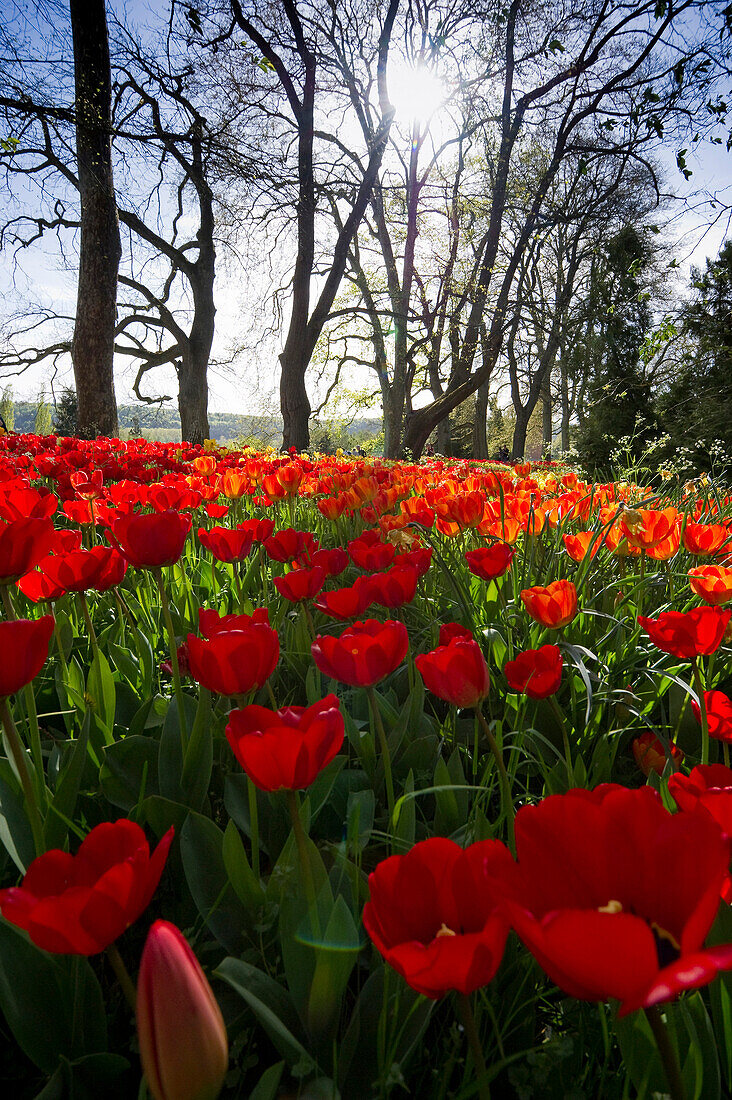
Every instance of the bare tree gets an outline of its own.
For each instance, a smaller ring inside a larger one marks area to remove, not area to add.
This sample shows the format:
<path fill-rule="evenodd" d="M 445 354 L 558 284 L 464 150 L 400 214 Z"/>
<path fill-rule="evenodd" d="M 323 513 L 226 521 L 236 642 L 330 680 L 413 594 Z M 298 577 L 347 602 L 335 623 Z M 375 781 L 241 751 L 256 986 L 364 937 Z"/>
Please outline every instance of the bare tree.
<path fill-rule="evenodd" d="M 70 0 L 70 8 L 74 59 L 77 172 L 80 207 L 80 234 L 77 309 L 71 349 L 78 399 L 78 431 L 81 436 L 116 435 L 117 413 L 113 372 L 117 279 L 121 248 L 113 179 L 111 145 L 111 74 L 108 35 L 104 0 Z"/>

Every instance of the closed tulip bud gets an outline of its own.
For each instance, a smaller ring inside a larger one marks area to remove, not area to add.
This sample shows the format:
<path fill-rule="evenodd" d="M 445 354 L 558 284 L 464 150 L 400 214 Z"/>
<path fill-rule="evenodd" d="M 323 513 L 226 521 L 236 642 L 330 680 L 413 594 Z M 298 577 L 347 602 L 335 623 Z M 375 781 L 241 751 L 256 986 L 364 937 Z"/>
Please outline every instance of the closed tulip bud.
<path fill-rule="evenodd" d="M 159 919 L 152 925 L 143 950 L 137 990 L 137 1023 L 141 1060 L 147 1084 L 155 1100 L 217 1100 L 228 1068 L 228 1043 L 224 1021 L 212 990 L 193 952 L 177 926 Z"/>

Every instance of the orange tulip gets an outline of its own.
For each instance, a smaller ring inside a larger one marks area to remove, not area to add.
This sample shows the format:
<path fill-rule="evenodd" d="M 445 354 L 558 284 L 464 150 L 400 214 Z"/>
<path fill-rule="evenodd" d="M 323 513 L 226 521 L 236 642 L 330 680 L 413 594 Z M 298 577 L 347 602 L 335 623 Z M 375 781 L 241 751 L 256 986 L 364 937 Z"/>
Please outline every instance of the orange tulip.
<path fill-rule="evenodd" d="M 652 732 L 647 731 L 632 741 L 632 751 L 638 766 L 646 777 L 653 771 L 661 777 L 665 769 L 668 758 L 663 744 Z M 676 771 L 678 766 L 684 759 L 684 754 L 673 742 L 669 741 L 668 747 L 673 769 Z"/>
<path fill-rule="evenodd" d="M 670 507 L 660 511 L 656 511 L 648 509 L 627 509 L 622 513 L 620 527 L 623 534 L 630 545 L 645 550 L 649 550 L 665 540 L 671 535 L 677 518 L 676 508 Z"/>
<path fill-rule="evenodd" d="M 223 475 L 221 481 L 221 490 L 222 494 L 230 499 L 238 499 L 247 493 L 250 482 L 247 474 L 237 470 L 227 470 Z"/>
<path fill-rule="evenodd" d="M 721 566 L 707 565 L 691 569 L 688 574 L 692 591 L 705 602 L 715 606 L 724 605 L 732 600 L 732 569 Z"/>
<path fill-rule="evenodd" d="M 528 613 L 533 619 L 546 627 L 554 629 L 562 628 L 574 619 L 578 611 L 576 587 L 571 581 L 560 579 L 545 587 L 538 586 L 520 591 L 521 598 Z"/>
<path fill-rule="evenodd" d="M 573 560 L 579 563 L 589 554 L 593 559 L 602 543 L 603 537 L 601 532 L 585 531 L 574 534 L 566 534 L 562 536 L 566 551 Z"/>
<path fill-rule="evenodd" d="M 730 534 L 726 527 L 720 524 L 710 524 L 687 522 L 683 532 L 683 540 L 685 548 L 694 555 L 710 555 L 716 553 L 730 538 Z"/>
<path fill-rule="evenodd" d="M 668 560 L 676 554 L 680 547 L 681 534 L 680 527 L 677 523 L 668 537 L 658 544 L 647 551 L 648 557 L 657 561 L 664 561 Z"/>

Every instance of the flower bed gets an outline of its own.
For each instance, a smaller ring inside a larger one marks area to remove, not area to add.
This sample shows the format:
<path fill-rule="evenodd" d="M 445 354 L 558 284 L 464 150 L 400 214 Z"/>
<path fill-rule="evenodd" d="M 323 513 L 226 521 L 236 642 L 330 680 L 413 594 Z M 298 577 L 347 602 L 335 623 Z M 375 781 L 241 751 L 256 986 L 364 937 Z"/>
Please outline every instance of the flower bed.
<path fill-rule="evenodd" d="M 4 733 L 0 772 L 0 1002 L 8 1041 L 0 1067 L 15 1096 L 137 1096 L 142 1070 L 155 1100 L 224 1096 L 379 1097 L 527 1097 L 723 1096 L 732 1091 L 732 934 L 729 835 L 732 830 L 731 679 L 732 501 L 714 485 L 589 484 L 565 468 L 432 461 L 416 465 L 116 441 L 10 436 L 0 441 L 0 711 Z"/>

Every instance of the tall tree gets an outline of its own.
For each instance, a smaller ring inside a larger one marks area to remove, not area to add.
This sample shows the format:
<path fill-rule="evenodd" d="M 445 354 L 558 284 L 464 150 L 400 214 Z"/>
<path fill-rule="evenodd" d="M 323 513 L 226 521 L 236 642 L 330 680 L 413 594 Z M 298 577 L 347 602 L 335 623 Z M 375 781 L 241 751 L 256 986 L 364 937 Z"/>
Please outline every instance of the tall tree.
<path fill-rule="evenodd" d="M 681 334 L 686 344 L 686 353 L 664 388 L 659 402 L 662 422 L 671 437 L 672 456 L 684 448 L 689 451 L 689 466 L 709 468 L 713 460 L 730 470 L 732 462 L 732 239 L 723 244 L 717 258 L 707 260 L 705 270 L 692 272 L 693 299 L 681 311 Z"/>
<path fill-rule="evenodd" d="M 363 52 L 369 24 L 378 18 L 378 7 L 368 4 L 360 9 L 361 29 L 354 38 L 355 10 L 339 11 L 335 4 L 323 6 L 323 22 L 317 9 L 311 8 L 306 19 L 295 0 L 282 0 L 281 26 L 272 23 L 271 5 L 264 11 L 244 11 L 238 0 L 232 0 L 233 18 L 277 76 L 297 132 L 296 255 L 291 288 L 292 301 L 290 319 L 280 359 L 281 371 L 280 394 L 283 423 L 283 449 L 308 447 L 310 406 L 305 375 L 344 275 L 349 248 L 368 205 L 387 142 L 394 112 L 388 94 L 386 69 L 394 23 L 400 0 L 389 0 L 380 27 L 376 49 L 376 80 L 378 99 L 378 117 L 364 161 L 349 151 L 350 161 L 356 163 L 358 180 L 326 262 L 321 267 L 322 285 L 316 301 L 311 305 L 316 264 L 316 223 L 317 219 L 315 139 L 331 143 L 342 151 L 344 146 L 337 134 L 324 134 L 316 124 L 319 64 L 327 47 L 329 53 L 323 67 L 353 87 L 357 81 L 352 62 Z M 328 89 L 320 88 L 319 111 L 328 114 Z"/>
<path fill-rule="evenodd" d="M 70 0 L 74 60 L 76 140 L 80 214 L 79 268 L 76 317 L 71 348 L 78 399 L 78 430 L 81 435 L 115 435 L 117 430 L 117 414 L 113 370 L 117 282 L 121 246 L 113 179 L 111 145 L 111 76 L 108 33 L 104 0 Z"/>

